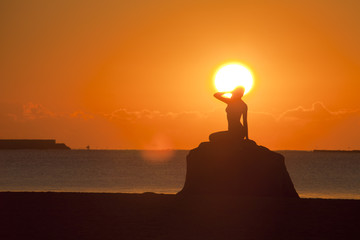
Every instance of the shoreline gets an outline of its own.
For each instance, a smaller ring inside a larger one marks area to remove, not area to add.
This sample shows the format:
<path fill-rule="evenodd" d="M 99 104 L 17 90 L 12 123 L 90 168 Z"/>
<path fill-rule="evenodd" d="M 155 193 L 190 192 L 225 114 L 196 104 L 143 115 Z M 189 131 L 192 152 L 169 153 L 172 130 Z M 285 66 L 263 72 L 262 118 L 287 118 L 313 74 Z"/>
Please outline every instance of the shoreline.
<path fill-rule="evenodd" d="M 340 199 L 282 199 L 228 196 L 203 196 L 181 197 L 174 194 L 139 193 L 87 193 L 65 192 L 0 192 L 0 223 L 3 229 L 0 233 L 0 239 L 357 239 L 360 210 L 360 200 Z"/>
<path fill-rule="evenodd" d="M 162 195 L 176 196 L 177 192 L 172 193 L 168 192 L 164 193 L 158 192 L 126 192 L 100 191 L 66 191 L 58 190 L 60 191 L 54 190 L 45 191 L 43 190 L 33 190 L 35 191 L 29 190 L 18 190 L 20 191 L 14 190 L 7 190 L 1 191 L 0 189 L 0 194 L 5 193 L 57 193 L 62 194 L 60 193 L 69 194 L 115 194 L 113 195 L 120 194 L 139 195 L 150 194 L 159 195 L 164 196 Z M 300 199 L 317 200 L 317 199 L 324 200 L 351 200 L 360 201 L 360 198 L 346 198 L 326 197 L 312 197 L 314 196 L 306 197 L 308 196 L 302 197 L 300 195 Z M 248 198 L 245 195 L 244 198 Z M 311 194 L 309 195 L 313 195 L 315 194 Z"/>

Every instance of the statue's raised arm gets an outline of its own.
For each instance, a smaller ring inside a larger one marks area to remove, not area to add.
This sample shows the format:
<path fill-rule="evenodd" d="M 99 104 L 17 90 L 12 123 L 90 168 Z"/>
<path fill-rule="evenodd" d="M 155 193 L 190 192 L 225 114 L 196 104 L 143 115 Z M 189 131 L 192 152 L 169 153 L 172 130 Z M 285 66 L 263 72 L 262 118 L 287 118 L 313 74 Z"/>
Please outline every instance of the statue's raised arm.
<path fill-rule="evenodd" d="M 214 94 L 214 97 L 223 102 L 228 104 L 230 102 L 230 98 L 227 98 L 223 96 L 225 94 L 229 92 L 218 92 Z"/>

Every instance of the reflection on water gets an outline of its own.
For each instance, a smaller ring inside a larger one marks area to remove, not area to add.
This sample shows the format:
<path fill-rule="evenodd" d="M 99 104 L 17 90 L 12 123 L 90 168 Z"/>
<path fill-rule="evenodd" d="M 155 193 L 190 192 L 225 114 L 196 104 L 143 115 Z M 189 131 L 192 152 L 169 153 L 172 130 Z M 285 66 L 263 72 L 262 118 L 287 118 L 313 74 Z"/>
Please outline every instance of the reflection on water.
<path fill-rule="evenodd" d="M 289 151 L 281 151 L 279 152 L 285 156 L 287 168 L 292 179 L 296 189 L 301 197 L 322 198 L 335 198 L 360 199 L 360 173 L 358 170 L 360 167 L 360 153 L 348 153 L 326 152 Z"/>
<path fill-rule="evenodd" d="M 164 151 L 151 151 L 156 157 L 161 156 L 167 161 L 149 161 L 144 158 L 144 152 L 133 150 L 97 150 L 47 151 L 26 150 L 22 151 L 0 151 L 0 191 L 64 191 L 87 192 L 143 192 L 176 193 L 181 189 L 184 183 L 186 171 L 186 156 L 189 151 L 168 151 L 172 154 L 164 156 Z M 287 167 L 296 189 L 301 197 L 312 198 L 335 198 L 360 199 L 360 153 L 336 153 L 322 152 L 318 153 L 302 151 L 280 151 L 285 157 Z"/>

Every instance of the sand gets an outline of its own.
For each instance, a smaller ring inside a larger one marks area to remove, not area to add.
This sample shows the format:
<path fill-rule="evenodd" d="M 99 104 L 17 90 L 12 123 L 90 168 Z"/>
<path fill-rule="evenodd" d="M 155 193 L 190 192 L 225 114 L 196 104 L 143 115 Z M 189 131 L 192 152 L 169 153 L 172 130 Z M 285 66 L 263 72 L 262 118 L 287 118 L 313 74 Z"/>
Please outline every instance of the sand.
<path fill-rule="evenodd" d="M 27 193 L 1 192 L 0 197 L 0 239 L 148 239 L 360 239 L 360 200 L 292 199 L 255 198 L 216 196 L 182 198 L 172 195 L 154 194 L 150 193 L 140 194 L 90 193 Z"/>

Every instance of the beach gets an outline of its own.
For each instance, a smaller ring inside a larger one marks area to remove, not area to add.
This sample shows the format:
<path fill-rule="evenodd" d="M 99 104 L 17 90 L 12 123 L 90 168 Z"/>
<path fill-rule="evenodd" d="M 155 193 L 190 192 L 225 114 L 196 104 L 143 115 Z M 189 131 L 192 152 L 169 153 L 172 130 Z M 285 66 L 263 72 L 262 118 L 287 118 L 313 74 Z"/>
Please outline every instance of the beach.
<path fill-rule="evenodd" d="M 225 196 L 203 196 L 181 197 L 171 194 L 156 194 L 152 193 L 134 194 L 110 193 L 76 193 L 34 192 L 0 192 L 0 198 L 1 224 L 0 239 L 358 239 L 360 206 L 360 200 L 314 199 L 283 199 Z"/>

